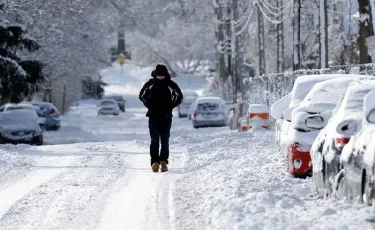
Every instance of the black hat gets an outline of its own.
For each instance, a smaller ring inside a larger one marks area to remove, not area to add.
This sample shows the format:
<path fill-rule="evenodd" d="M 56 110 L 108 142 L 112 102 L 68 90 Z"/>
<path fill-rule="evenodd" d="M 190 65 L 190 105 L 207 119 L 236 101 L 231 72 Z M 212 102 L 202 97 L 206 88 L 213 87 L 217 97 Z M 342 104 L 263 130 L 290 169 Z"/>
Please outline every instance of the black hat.
<path fill-rule="evenodd" d="M 158 64 L 155 69 L 155 70 L 152 71 L 151 76 L 153 77 L 160 76 L 164 76 L 168 79 L 171 79 L 171 77 L 166 66 L 161 64 Z"/>

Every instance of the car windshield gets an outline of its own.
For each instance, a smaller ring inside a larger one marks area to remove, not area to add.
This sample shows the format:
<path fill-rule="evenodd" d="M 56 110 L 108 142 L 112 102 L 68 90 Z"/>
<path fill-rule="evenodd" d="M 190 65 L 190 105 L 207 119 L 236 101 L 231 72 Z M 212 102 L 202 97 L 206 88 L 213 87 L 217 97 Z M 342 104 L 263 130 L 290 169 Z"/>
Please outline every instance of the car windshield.
<path fill-rule="evenodd" d="M 219 109 L 219 104 L 215 103 L 200 103 L 199 105 L 198 103 L 197 110 L 199 112 L 211 112 L 218 111 Z"/>

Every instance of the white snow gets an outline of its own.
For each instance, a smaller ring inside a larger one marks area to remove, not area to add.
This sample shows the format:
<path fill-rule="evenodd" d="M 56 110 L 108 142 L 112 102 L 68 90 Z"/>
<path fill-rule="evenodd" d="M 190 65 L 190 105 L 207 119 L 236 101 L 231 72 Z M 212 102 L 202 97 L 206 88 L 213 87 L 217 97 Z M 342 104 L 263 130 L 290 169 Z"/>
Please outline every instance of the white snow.
<path fill-rule="evenodd" d="M 289 93 L 279 100 L 273 104 L 272 103 L 271 110 L 271 116 L 275 119 L 282 119 L 284 111 L 288 108 L 291 100 L 291 93 Z"/>
<path fill-rule="evenodd" d="M 269 113 L 269 110 L 267 105 L 261 104 L 250 104 L 248 108 L 248 113 Z"/>
<path fill-rule="evenodd" d="M 134 89 L 134 93 L 125 90 L 120 94 L 128 96 L 127 100 L 132 100 L 126 112 L 117 117 L 97 117 L 96 100 L 81 101 L 62 118 L 62 130 L 58 132 L 45 132 L 46 142 L 53 145 L 40 146 L 18 145 L 0 145 L 0 229 L 150 229 L 235 229 L 373 229 L 375 216 L 371 208 L 320 198 L 313 193 L 311 179 L 302 180 L 291 177 L 285 169 L 285 156 L 277 151 L 273 131 L 262 131 L 241 133 L 224 128 L 193 129 L 191 121 L 174 117 L 170 143 L 170 171 L 166 173 L 151 173 L 149 162 L 149 139 L 147 118 L 143 115 L 147 112 L 133 95 L 140 88 L 144 80 L 143 75 L 138 78 L 138 73 L 150 73 L 142 68 L 128 66 L 122 75 L 117 70 L 106 70 L 116 75 L 107 78 L 125 85 L 124 76 L 133 79 L 125 89 Z M 69 138 L 73 144 L 64 144 Z"/>

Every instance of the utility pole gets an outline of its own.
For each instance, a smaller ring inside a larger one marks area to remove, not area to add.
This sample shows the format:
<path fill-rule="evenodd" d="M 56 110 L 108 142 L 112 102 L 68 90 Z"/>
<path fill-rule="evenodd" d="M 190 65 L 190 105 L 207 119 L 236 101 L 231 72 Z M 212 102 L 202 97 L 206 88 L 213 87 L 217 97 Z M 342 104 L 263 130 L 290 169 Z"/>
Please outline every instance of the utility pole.
<path fill-rule="evenodd" d="M 215 7 L 214 11 L 215 11 L 217 25 L 215 34 L 216 36 L 216 46 L 217 48 L 218 62 L 219 78 L 222 84 L 225 83 L 225 58 L 224 54 L 225 50 L 224 33 L 224 25 L 222 21 L 223 19 L 223 7 L 220 0 L 215 0 Z M 225 95 L 225 92 L 222 93 Z"/>
<path fill-rule="evenodd" d="M 226 22 L 227 30 L 227 74 L 226 81 L 227 81 L 229 76 L 232 76 L 232 31 L 233 27 L 232 22 L 233 22 L 232 17 L 232 10 L 231 1 L 229 0 L 227 2 L 227 18 Z"/>
<path fill-rule="evenodd" d="M 293 13 L 294 13 L 293 24 L 293 68 L 294 70 L 298 70 L 302 68 L 301 57 L 301 45 L 300 47 L 301 39 L 300 19 L 301 17 L 301 0 L 294 0 Z"/>
<path fill-rule="evenodd" d="M 320 0 L 320 6 L 319 4 L 320 12 L 320 54 L 321 64 L 320 68 L 327 68 L 328 66 L 328 39 L 328 9 L 327 0 Z"/>
<path fill-rule="evenodd" d="M 260 76 L 264 74 L 265 74 L 266 70 L 265 53 L 265 39 L 264 26 L 263 15 L 261 11 L 259 3 L 257 4 L 258 10 L 258 36 L 259 60 L 259 74 Z"/>
<path fill-rule="evenodd" d="M 243 85 L 244 65 L 244 53 L 243 40 L 241 34 L 236 34 L 234 31 L 234 49 L 235 51 L 233 56 L 234 66 L 233 71 L 232 69 L 233 74 L 234 82 L 233 98 L 238 98 L 238 95 L 242 94 L 243 90 Z M 233 19 L 235 23 L 239 21 L 239 15 L 238 0 L 232 0 Z"/>
<path fill-rule="evenodd" d="M 277 13 L 281 14 L 277 17 L 277 19 L 279 22 L 277 25 L 277 71 L 280 73 L 284 72 L 285 67 L 284 62 L 284 53 L 285 55 L 284 46 L 284 34 L 283 21 L 282 21 L 284 16 L 283 11 L 283 0 L 276 0 L 276 7 L 281 11 Z"/>

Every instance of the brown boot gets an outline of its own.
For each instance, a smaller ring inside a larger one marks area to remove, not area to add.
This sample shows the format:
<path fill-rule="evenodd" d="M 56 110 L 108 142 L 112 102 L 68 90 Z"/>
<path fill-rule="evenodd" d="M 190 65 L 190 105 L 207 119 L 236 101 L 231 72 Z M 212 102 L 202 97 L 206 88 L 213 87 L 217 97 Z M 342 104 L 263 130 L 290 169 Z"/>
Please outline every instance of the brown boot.
<path fill-rule="evenodd" d="M 161 170 L 159 171 L 164 172 L 168 171 L 168 167 L 166 161 L 161 161 Z"/>
<path fill-rule="evenodd" d="M 152 164 L 152 168 L 153 172 L 158 172 L 159 171 L 159 167 L 160 167 L 159 163 L 156 162 Z"/>

